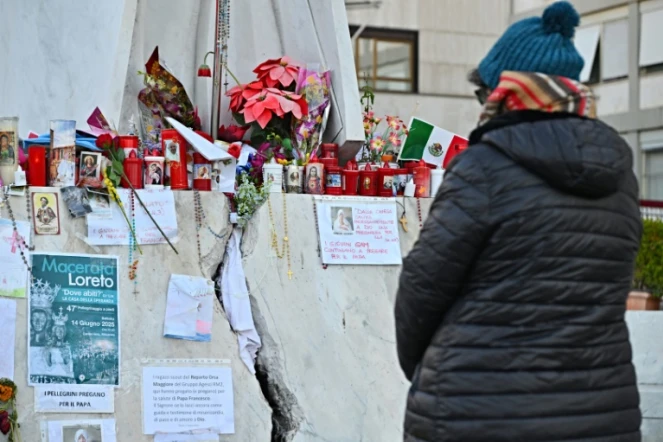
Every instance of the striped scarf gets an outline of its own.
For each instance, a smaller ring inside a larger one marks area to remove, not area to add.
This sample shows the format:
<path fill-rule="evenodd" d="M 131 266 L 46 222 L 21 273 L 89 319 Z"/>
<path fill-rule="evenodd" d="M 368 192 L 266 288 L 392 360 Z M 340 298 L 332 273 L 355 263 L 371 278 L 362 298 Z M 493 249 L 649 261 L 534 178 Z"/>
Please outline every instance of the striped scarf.
<path fill-rule="evenodd" d="M 567 112 L 591 118 L 596 118 L 596 106 L 594 94 L 588 87 L 576 81 L 563 77 L 530 72 L 524 72 L 504 71 L 501 75 L 499 84 L 491 93 L 483 107 L 480 119 L 480 125 L 494 117 L 507 112 L 525 110 L 536 110 L 546 112 Z"/>

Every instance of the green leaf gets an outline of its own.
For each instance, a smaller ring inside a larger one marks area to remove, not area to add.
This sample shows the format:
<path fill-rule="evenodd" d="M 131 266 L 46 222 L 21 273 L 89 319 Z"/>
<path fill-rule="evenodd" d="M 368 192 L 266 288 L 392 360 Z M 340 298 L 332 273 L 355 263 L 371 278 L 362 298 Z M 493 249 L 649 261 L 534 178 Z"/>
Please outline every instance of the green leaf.
<path fill-rule="evenodd" d="M 119 148 L 118 150 L 117 148 L 115 155 L 118 161 L 122 162 L 124 161 L 126 157 L 125 153 L 123 149 Z"/>
<path fill-rule="evenodd" d="M 123 163 L 118 160 L 113 160 L 112 163 L 113 170 L 116 174 L 121 175 L 123 171 Z"/>
<path fill-rule="evenodd" d="M 253 130 L 250 137 L 251 143 L 255 148 L 257 148 L 266 141 L 267 135 L 266 133 L 261 130 Z"/>
<path fill-rule="evenodd" d="M 236 121 L 238 125 L 243 126 L 247 125 L 246 124 L 244 115 L 240 113 L 233 113 L 232 115 L 234 120 Z"/>

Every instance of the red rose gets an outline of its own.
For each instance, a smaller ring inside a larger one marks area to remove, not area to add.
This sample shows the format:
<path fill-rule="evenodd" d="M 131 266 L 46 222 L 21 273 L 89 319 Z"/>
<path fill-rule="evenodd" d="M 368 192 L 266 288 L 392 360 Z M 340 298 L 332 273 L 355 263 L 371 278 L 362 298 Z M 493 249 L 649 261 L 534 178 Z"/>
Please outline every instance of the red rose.
<path fill-rule="evenodd" d="M 8 418 L 8 412 L 4 410 L 2 411 L 0 411 L 0 421 L 2 421 Z"/>
<path fill-rule="evenodd" d="M 234 143 L 232 144 L 231 144 L 228 150 L 229 154 L 237 159 L 238 159 L 241 153 L 242 145 L 241 143 Z"/>
<path fill-rule="evenodd" d="M 106 148 L 113 143 L 113 137 L 109 134 L 101 134 L 97 139 L 95 143 L 97 147 L 102 148 Z"/>
<path fill-rule="evenodd" d="M 10 430 L 11 426 L 11 424 L 8 418 L 6 418 L 0 421 L 0 433 L 1 431 L 3 435 L 7 435 Z"/>

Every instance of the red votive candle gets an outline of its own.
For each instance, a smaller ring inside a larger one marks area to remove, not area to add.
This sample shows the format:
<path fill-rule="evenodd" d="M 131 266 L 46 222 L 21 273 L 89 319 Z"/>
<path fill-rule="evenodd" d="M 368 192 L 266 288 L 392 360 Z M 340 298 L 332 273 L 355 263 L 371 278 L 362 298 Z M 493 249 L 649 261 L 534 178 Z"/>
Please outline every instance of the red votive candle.
<path fill-rule="evenodd" d="M 372 170 L 370 164 L 367 164 L 363 170 L 360 170 L 359 179 L 359 191 L 360 195 L 365 196 L 378 196 L 378 170 Z"/>
<path fill-rule="evenodd" d="M 136 152 L 137 151 L 131 150 L 128 157 L 127 156 L 123 162 L 123 169 L 128 181 L 123 177 L 120 185 L 124 188 L 130 188 L 130 182 L 134 189 L 143 189 L 143 173 L 142 169 L 143 161 L 137 157 Z"/>
<path fill-rule="evenodd" d="M 212 170 L 211 163 L 201 154 L 197 152 L 193 153 L 194 172 L 193 187 L 195 190 L 206 191 L 211 191 L 211 183 L 212 185 L 211 174 Z"/>
<path fill-rule="evenodd" d="M 331 195 L 342 195 L 343 191 L 341 174 L 342 170 L 339 166 L 330 166 L 329 168 L 325 167 L 326 173 L 326 184 L 325 193 Z"/>
<path fill-rule="evenodd" d="M 28 148 L 28 172 L 27 177 L 29 186 L 39 186 L 43 187 L 46 186 L 46 146 L 33 145 Z"/>
<path fill-rule="evenodd" d="M 413 169 L 413 181 L 416 186 L 415 193 L 415 197 L 420 198 L 430 198 L 430 181 L 431 170 L 426 163 L 422 160 L 420 161 L 418 166 Z"/>

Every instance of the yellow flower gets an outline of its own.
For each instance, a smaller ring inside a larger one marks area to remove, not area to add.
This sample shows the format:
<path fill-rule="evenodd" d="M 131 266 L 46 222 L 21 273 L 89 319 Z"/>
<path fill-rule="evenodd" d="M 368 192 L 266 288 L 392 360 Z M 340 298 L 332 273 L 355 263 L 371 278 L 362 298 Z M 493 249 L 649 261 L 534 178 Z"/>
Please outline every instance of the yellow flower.
<path fill-rule="evenodd" d="M 0 385 L 0 401 L 5 402 L 9 401 L 13 396 L 13 388 L 9 386 Z"/>
<path fill-rule="evenodd" d="M 177 86 L 173 86 L 170 91 L 173 95 L 177 94 L 178 90 Z"/>

